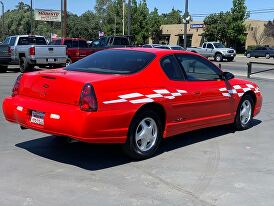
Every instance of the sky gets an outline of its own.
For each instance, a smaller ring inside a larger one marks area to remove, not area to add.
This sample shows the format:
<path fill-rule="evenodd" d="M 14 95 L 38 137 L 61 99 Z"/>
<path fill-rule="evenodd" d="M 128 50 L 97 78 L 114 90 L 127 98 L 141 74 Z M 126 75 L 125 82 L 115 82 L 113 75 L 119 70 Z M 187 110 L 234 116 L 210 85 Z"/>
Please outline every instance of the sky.
<path fill-rule="evenodd" d="M 229 10 L 232 6 L 232 0 L 189 0 L 189 6 L 190 14 L 205 14 L 212 13 Z M 274 20 L 274 0 L 246 0 L 248 10 L 273 9 L 271 13 L 252 14 L 250 19 L 263 20 Z M 166 13 L 170 11 L 174 7 L 175 9 L 184 10 L 184 0 L 147 0 L 147 3 L 150 10 L 152 10 L 156 7 L 160 13 Z M 93 10 L 96 0 L 68 0 L 68 10 L 79 15 L 83 13 L 88 10 Z M 33 0 L 34 8 L 45 9 L 60 9 L 61 0 Z M 18 4 L 19 0 L 1 0 L 5 5 L 6 9 L 14 9 L 17 4 Z M 193 17 L 194 20 L 202 20 L 204 17 Z M 30 0 L 20 0 L 26 3 L 30 3 Z"/>

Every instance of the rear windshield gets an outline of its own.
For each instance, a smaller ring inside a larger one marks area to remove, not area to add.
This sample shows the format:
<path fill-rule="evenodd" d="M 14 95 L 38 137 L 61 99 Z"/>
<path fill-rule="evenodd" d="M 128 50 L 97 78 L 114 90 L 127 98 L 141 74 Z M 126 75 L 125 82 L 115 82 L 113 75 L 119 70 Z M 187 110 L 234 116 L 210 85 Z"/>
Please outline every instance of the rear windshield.
<path fill-rule="evenodd" d="M 47 45 L 47 43 L 45 39 L 46 38 L 40 37 L 20 37 L 19 40 L 18 45 Z"/>
<path fill-rule="evenodd" d="M 156 55 L 152 53 L 136 51 L 124 50 L 104 50 L 95 53 L 71 65 L 65 68 L 69 71 L 78 71 L 95 73 L 110 74 L 129 74 L 137 72 L 144 68 L 154 59 Z"/>

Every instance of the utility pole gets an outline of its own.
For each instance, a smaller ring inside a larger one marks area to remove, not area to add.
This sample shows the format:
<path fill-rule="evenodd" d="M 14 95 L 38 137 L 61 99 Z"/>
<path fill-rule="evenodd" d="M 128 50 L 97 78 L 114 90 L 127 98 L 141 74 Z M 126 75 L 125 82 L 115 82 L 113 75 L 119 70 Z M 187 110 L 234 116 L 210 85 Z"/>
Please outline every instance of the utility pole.
<path fill-rule="evenodd" d="M 191 17 L 188 10 L 188 0 L 185 0 L 185 12 L 183 17 L 184 29 L 184 49 L 187 49 L 187 26 L 189 23 L 191 19 Z"/>
<path fill-rule="evenodd" d="M 67 34 L 67 0 L 64 0 L 64 17 L 63 26 L 64 32 L 63 37 L 65 38 Z"/>
<path fill-rule="evenodd" d="M 128 0 L 128 35 L 131 35 L 131 0 Z"/>
<path fill-rule="evenodd" d="M 65 36 L 64 35 L 63 26 L 63 9 L 64 11 L 63 4 L 63 0 L 61 0 L 61 37 Z"/>
<path fill-rule="evenodd" d="M 2 6 L 2 36 L 4 39 L 5 29 L 5 24 L 4 15 L 5 11 L 4 4 L 1 0 L 0 2 Z"/>
<path fill-rule="evenodd" d="M 123 35 L 125 35 L 125 0 L 123 0 L 123 21 L 122 19 L 123 23 Z"/>
<path fill-rule="evenodd" d="M 33 34 L 33 0 L 31 0 L 31 1 L 30 5 L 31 3 L 30 8 L 31 6 L 30 10 L 31 9 L 30 15 L 31 25 L 30 33 Z"/>

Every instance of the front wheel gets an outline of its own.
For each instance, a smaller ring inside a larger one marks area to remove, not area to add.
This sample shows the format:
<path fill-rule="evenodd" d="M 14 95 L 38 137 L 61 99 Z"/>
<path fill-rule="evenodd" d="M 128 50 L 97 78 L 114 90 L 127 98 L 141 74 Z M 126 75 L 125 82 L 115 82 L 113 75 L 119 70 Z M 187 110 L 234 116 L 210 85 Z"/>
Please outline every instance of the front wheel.
<path fill-rule="evenodd" d="M 218 62 L 222 62 L 223 61 L 223 57 L 222 54 L 216 54 L 215 57 L 215 61 Z"/>
<path fill-rule="evenodd" d="M 244 130 L 249 128 L 251 125 L 253 119 L 254 103 L 254 102 L 251 96 L 249 95 L 245 95 L 240 102 L 235 120 L 235 125 L 236 129 L 240 130 Z"/>
<path fill-rule="evenodd" d="M 247 58 L 251 58 L 251 54 L 249 53 L 247 53 L 246 56 Z"/>
<path fill-rule="evenodd" d="M 137 114 L 134 118 L 130 126 L 128 134 L 128 138 L 126 143 L 123 147 L 126 154 L 132 158 L 138 160 L 146 159 L 152 157 L 155 153 L 158 148 L 162 138 L 163 130 L 163 125 L 157 113 L 147 110 L 149 111 L 143 111 Z"/>
<path fill-rule="evenodd" d="M 270 59 L 270 54 L 266 54 L 265 58 L 268 59 Z"/>

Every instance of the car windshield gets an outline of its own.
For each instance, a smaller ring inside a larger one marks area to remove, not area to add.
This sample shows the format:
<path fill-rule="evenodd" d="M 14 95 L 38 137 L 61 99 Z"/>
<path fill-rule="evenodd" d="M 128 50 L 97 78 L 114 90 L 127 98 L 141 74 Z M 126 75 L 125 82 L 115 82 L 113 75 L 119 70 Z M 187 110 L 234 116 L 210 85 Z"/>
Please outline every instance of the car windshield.
<path fill-rule="evenodd" d="M 227 48 L 221 43 L 214 43 L 215 48 Z"/>
<path fill-rule="evenodd" d="M 125 50 L 102 50 L 104 51 L 97 52 L 71 65 L 64 70 L 73 71 L 88 72 L 92 73 L 111 74 L 131 74 L 139 71 L 144 68 L 154 59 L 156 55 L 152 53 L 146 52 L 135 51 Z"/>
<path fill-rule="evenodd" d="M 45 39 L 46 38 L 40 37 L 20 37 L 19 40 L 18 45 L 47 45 L 47 43 Z"/>

